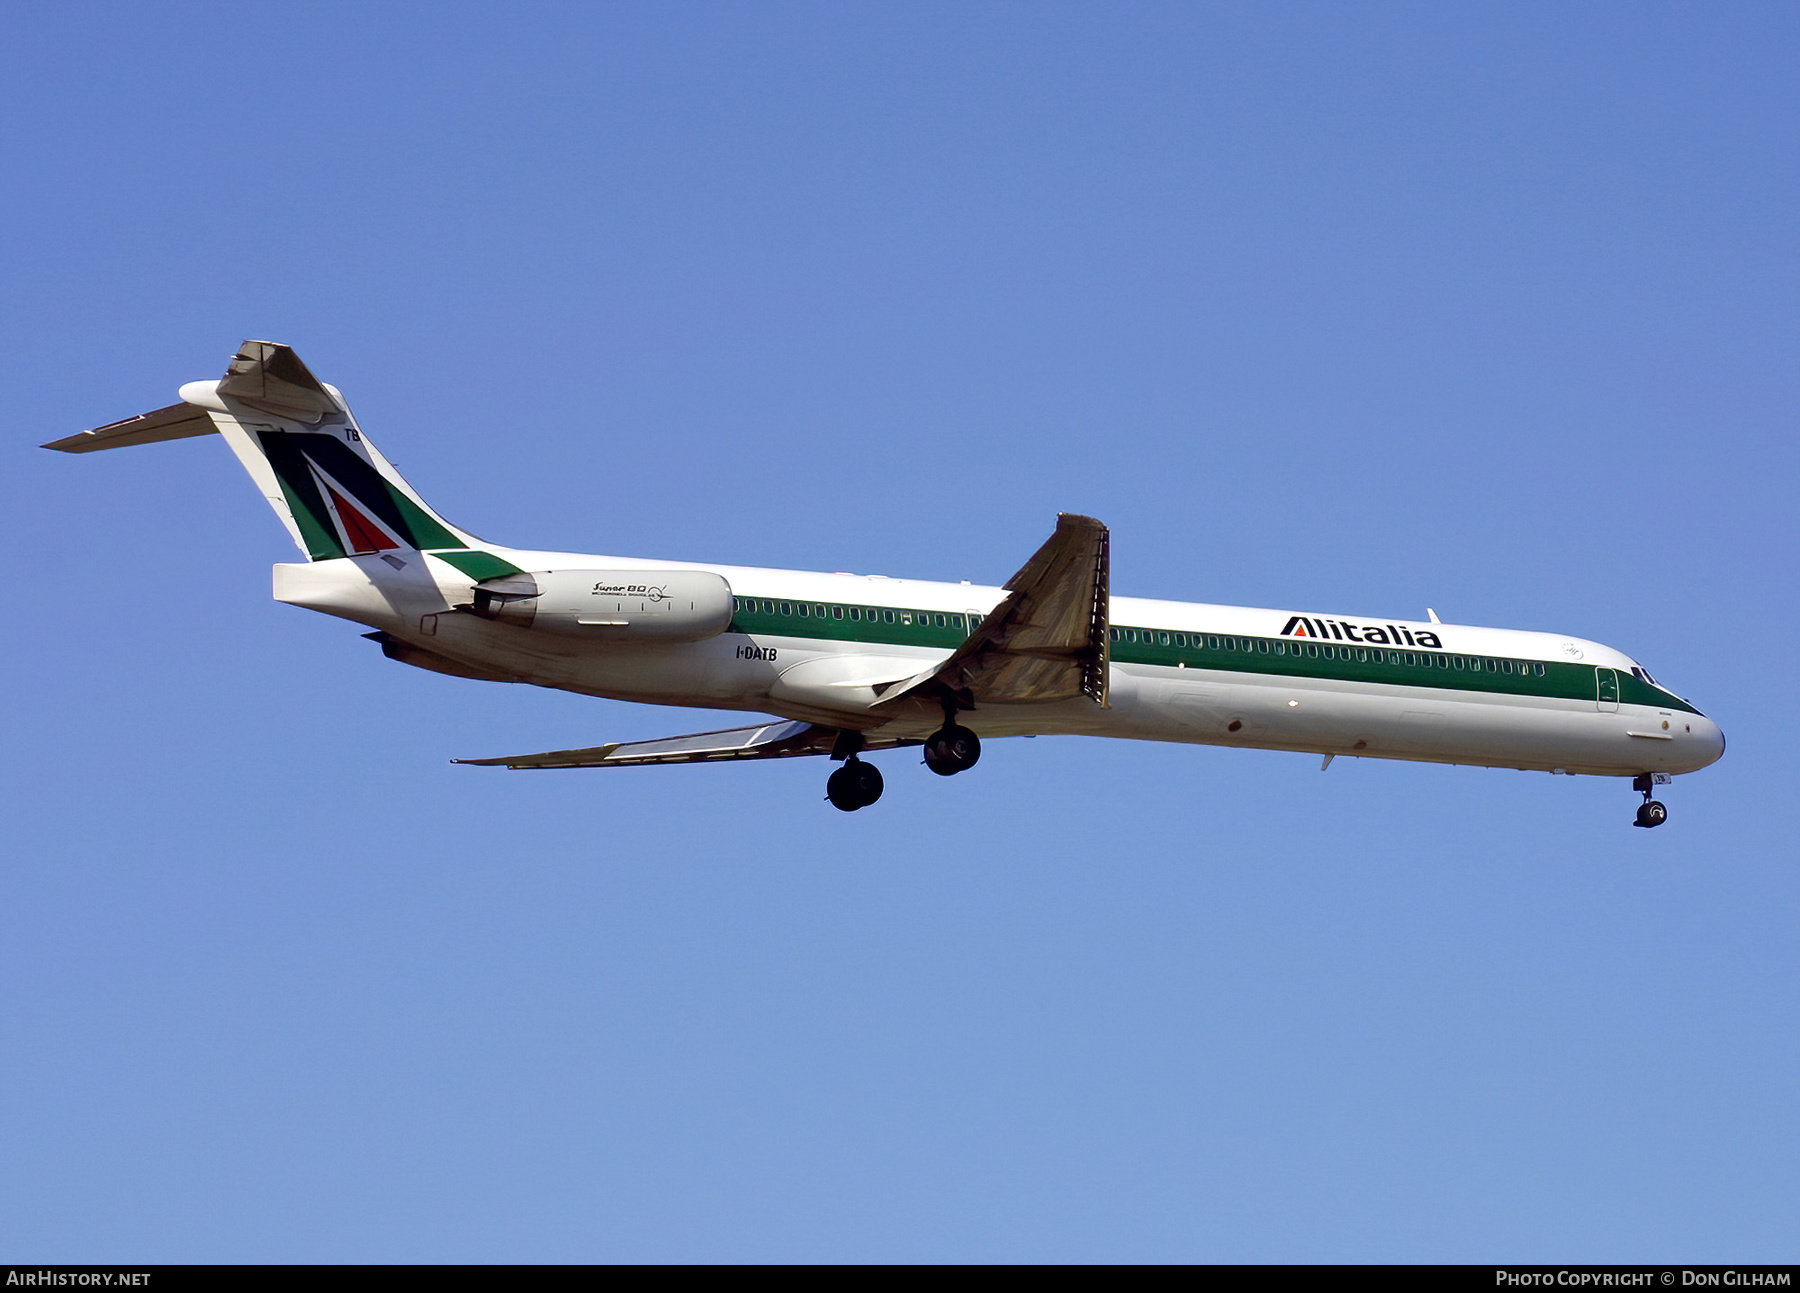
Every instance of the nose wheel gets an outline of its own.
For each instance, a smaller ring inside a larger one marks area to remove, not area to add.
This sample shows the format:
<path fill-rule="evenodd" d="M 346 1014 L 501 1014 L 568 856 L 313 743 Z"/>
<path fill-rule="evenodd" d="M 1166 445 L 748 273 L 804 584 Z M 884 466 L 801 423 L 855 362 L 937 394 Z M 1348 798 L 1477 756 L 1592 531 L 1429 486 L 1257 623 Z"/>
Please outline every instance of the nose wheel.
<path fill-rule="evenodd" d="M 1658 784 L 1666 784 L 1671 780 L 1667 774 L 1645 773 L 1634 778 L 1633 789 L 1642 793 L 1643 801 L 1636 812 L 1634 826 L 1647 829 L 1659 826 L 1667 820 L 1668 813 L 1666 806 L 1652 797 L 1654 786 Z"/>

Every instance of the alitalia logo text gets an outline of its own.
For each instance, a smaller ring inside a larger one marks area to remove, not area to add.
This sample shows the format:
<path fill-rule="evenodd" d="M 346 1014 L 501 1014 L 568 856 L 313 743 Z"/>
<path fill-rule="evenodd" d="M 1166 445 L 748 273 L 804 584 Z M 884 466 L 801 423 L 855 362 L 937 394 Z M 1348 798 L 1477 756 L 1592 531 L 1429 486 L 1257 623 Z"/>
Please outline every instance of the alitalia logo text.
<path fill-rule="evenodd" d="M 1415 631 L 1393 625 L 1354 625 L 1347 622 L 1314 617 L 1295 615 L 1288 620 L 1280 635 L 1288 637 L 1343 641 L 1381 645 L 1409 646 L 1442 650 L 1443 646 L 1437 634 L 1429 631 Z"/>

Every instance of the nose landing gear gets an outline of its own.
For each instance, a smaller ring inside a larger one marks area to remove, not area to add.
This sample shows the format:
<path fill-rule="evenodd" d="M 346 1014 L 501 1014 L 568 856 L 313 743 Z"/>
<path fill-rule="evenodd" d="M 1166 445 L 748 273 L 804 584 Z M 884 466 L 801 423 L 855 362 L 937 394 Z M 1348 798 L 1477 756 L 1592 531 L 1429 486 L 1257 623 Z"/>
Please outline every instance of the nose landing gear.
<path fill-rule="evenodd" d="M 1646 773 L 1633 778 L 1633 789 L 1642 793 L 1644 801 L 1638 808 L 1633 825 L 1645 829 L 1657 827 L 1667 820 L 1668 813 L 1665 805 L 1653 798 L 1653 786 L 1660 784 L 1668 784 L 1670 780 L 1669 774 L 1655 773 Z"/>

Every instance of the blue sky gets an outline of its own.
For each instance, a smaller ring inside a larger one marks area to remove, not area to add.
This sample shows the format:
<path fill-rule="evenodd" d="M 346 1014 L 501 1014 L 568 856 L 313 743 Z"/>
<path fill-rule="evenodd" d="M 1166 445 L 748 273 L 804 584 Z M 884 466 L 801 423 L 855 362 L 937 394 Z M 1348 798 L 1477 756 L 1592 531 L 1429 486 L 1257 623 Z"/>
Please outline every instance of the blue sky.
<path fill-rule="evenodd" d="M 13 558 L 0 916 L 0 1258 L 19 1261 L 1240 1260 L 1793 1260 L 1799 1211 L 1794 672 L 1766 651 L 1795 634 L 1797 12 L 1784 5 L 193 6 L 14 6 L 3 22 L 5 513 Z M 450 679 L 391 664 L 348 625 L 270 602 L 267 567 L 295 554 L 222 445 L 205 439 L 71 460 L 37 443 L 169 402 L 250 336 L 292 343 L 441 512 L 495 541 L 534 547 L 1000 582 L 1070 509 L 1108 521 L 1118 593 L 1557 630 L 1624 648 L 1724 725 L 1726 760 L 1669 788 L 1670 824 L 1638 832 L 1624 783 L 1489 771 L 1062 738 L 991 743 L 977 771 L 946 781 L 891 753 L 882 804 L 852 816 L 828 808 L 816 762 L 532 775 L 451 766 L 446 760 L 704 729 L 714 717 Z"/>

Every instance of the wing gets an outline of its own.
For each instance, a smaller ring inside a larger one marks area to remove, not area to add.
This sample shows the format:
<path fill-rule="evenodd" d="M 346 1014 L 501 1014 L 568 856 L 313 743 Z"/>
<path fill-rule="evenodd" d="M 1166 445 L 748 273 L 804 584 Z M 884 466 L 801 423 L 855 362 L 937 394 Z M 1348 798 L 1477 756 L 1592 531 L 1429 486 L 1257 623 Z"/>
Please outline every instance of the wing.
<path fill-rule="evenodd" d="M 755 726 L 646 741 L 610 744 L 597 747 L 485 759 L 458 759 L 454 763 L 526 770 L 533 769 L 610 767 L 790 757 L 831 754 L 841 733 L 835 728 L 800 722 L 777 722 Z M 859 748 L 865 751 L 920 744 L 918 740 L 876 739 L 862 741 Z"/>
<path fill-rule="evenodd" d="M 883 691 L 876 709 L 910 696 L 947 693 L 964 703 L 1054 701 L 1085 694 L 1103 707 L 1107 704 L 1109 583 L 1109 534 L 1105 525 L 1093 518 L 1067 513 L 1059 515 L 1056 531 L 1005 586 L 1009 594 L 945 662 Z"/>

